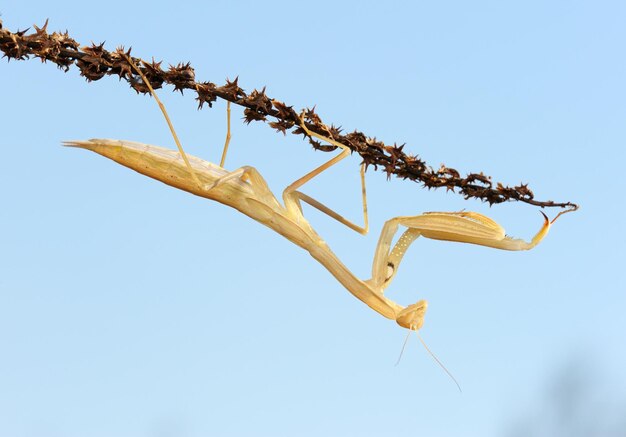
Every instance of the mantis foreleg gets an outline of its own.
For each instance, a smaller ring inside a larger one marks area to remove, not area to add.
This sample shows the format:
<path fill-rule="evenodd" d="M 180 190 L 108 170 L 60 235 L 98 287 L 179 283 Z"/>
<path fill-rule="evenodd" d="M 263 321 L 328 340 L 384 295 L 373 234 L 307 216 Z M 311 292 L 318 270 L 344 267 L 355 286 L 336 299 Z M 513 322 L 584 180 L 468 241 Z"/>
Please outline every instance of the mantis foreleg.
<path fill-rule="evenodd" d="M 503 228 L 494 221 L 484 215 L 473 212 L 433 212 L 416 216 L 400 217 L 393 218 L 385 223 L 378 242 L 373 263 L 371 284 L 384 290 L 393 278 L 403 257 L 411 244 L 420 236 L 427 238 L 457 242 L 461 242 L 507 250 L 529 250 L 538 244 L 548 233 L 551 223 L 545 215 L 542 227 L 530 242 L 506 236 Z M 408 228 L 401 236 L 391 250 L 391 242 L 400 224 Z"/>
<path fill-rule="evenodd" d="M 372 278 L 366 282 L 376 291 L 382 293 L 391 282 L 397 272 L 400 263 L 410 245 L 420 236 L 427 238 L 480 245 L 505 250 L 529 250 L 536 246 L 547 234 L 551 225 L 561 214 L 551 221 L 544 215 L 544 222 L 541 228 L 530 242 L 506 236 L 503 228 L 494 221 L 484 215 L 473 212 L 433 212 L 415 216 L 397 217 L 387 221 L 383 227 L 375 253 L 372 269 Z M 423 319 L 427 306 L 427 301 L 420 301 L 401 310 L 396 320 L 401 325 L 413 330 L 417 330 L 423 325 Z M 392 248 L 392 240 L 400 225 L 408 227 Z"/>

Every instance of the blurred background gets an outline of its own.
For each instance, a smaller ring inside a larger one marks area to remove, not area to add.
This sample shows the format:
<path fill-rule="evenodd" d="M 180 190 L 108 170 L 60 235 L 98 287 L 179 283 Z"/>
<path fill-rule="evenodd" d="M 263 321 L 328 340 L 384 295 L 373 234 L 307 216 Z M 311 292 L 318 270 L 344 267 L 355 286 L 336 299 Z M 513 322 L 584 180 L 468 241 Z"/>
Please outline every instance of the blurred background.
<path fill-rule="evenodd" d="M 542 245 L 529 252 L 509 252 L 421 239 L 412 246 L 387 294 L 404 305 L 425 298 L 430 304 L 421 336 L 461 383 L 463 394 L 412 337 L 400 365 L 394 366 L 406 332 L 357 301 L 304 251 L 236 211 L 164 186 L 96 155 L 59 146 L 62 140 L 99 137 L 125 139 L 172 147 L 172 139 L 155 103 L 111 77 L 87 84 L 73 68 L 67 74 L 39 60 L 0 62 L 0 436 L 408 436 L 626 436 L 626 305 L 624 257 L 625 72 L 626 5 L 619 1 L 435 2 L 208 2 L 157 4 L 113 0 L 105 3 L 5 1 L 0 6 L 4 27 L 15 31 L 50 20 L 49 29 L 65 31 L 82 44 L 105 42 L 106 49 L 132 45 L 134 55 L 173 64 L 191 61 L 198 80 L 219 83 L 236 77 L 247 92 L 267 86 L 268 95 L 298 108 L 315 106 L 324 121 L 404 146 L 436 168 L 441 162 L 464 173 L 481 171 L 508 185 L 528 182 L 537 199 L 578 202 L 582 209 L 559 219 Z M 371 232 L 365 238 L 307 207 L 305 213 L 326 242 L 358 277 L 369 278 L 374 249 L 383 223 L 394 216 L 466 209 L 488 214 L 512 235 L 529 239 L 542 225 L 539 209 L 519 203 L 490 206 L 443 190 L 429 191 L 369 169 L 367 176 Z M 264 124 L 242 125 L 242 110 L 233 106 L 233 138 L 225 167 L 256 166 L 276 193 L 331 156 L 311 149 L 299 136 L 278 134 Z M 224 102 L 197 112 L 193 94 L 173 94 L 171 88 L 160 92 L 188 153 L 218 162 L 226 130 Z M 353 155 L 305 186 L 303 191 L 360 223 L 359 157 Z"/>

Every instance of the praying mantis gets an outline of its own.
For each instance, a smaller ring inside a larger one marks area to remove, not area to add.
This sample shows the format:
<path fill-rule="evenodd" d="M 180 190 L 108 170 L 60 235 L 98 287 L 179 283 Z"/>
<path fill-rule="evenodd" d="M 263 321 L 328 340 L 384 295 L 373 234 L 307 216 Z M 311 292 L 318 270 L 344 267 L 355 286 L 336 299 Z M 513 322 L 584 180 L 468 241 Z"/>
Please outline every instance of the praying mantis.
<path fill-rule="evenodd" d="M 410 331 L 418 331 L 423 325 L 428 304 L 424 299 L 405 307 L 386 297 L 384 291 L 391 283 L 408 248 L 420 236 L 431 239 L 466 243 L 513 251 L 533 249 L 547 235 L 551 225 L 562 214 L 569 211 L 562 211 L 551 222 L 545 214 L 543 225 L 530 242 L 506 236 L 503 228 L 490 218 L 475 212 L 430 212 L 414 216 L 402 216 L 389 219 L 383 226 L 374 255 L 371 278 L 366 280 L 359 279 L 346 267 L 304 217 L 301 203 L 305 202 L 360 234 L 366 234 L 369 229 L 363 164 L 360 169 L 364 225 L 359 226 L 299 190 L 306 183 L 350 154 L 348 147 L 330 138 L 309 130 L 302 114 L 299 125 L 307 136 L 316 138 L 341 149 L 339 154 L 286 187 L 282 194 L 282 204 L 271 191 L 263 177 L 254 167 L 245 166 L 233 171 L 223 168 L 230 140 L 230 103 L 227 108 L 228 128 L 220 165 L 186 154 L 164 107 L 147 79 L 128 56 L 129 63 L 142 78 L 161 110 L 177 145 L 178 151 L 136 142 L 107 139 L 92 139 L 85 141 L 66 141 L 63 145 L 92 151 L 147 176 L 189 193 L 218 202 L 235 209 L 278 233 L 306 251 L 321 264 L 352 294 L 378 313 Z M 400 226 L 407 228 L 392 246 L 393 239 Z"/>

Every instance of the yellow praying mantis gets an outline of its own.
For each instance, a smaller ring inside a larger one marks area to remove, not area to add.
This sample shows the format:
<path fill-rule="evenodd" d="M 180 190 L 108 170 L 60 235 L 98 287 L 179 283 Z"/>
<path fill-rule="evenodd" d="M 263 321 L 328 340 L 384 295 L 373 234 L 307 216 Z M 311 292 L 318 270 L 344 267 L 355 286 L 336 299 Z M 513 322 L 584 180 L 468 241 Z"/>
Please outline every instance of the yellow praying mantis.
<path fill-rule="evenodd" d="M 245 166 L 233 171 L 225 170 L 224 164 L 230 140 L 230 104 L 228 104 L 228 128 L 220 165 L 186 154 L 178 138 L 164 106 L 139 68 L 128 58 L 129 62 L 142 78 L 161 109 L 176 143 L 178 151 L 136 142 L 107 139 L 92 139 L 85 141 L 66 141 L 63 145 L 90 150 L 145 175 L 197 196 L 213 200 L 233 208 L 273 230 L 306 251 L 329 271 L 348 291 L 375 311 L 411 331 L 417 331 L 422 327 L 427 307 L 425 299 L 404 307 L 385 296 L 384 291 L 391 283 L 408 248 L 418 237 L 466 243 L 514 251 L 533 249 L 547 234 L 551 225 L 564 211 L 551 222 L 543 212 L 544 222 L 538 233 L 528 242 L 506 236 L 503 228 L 490 218 L 475 212 L 430 212 L 415 216 L 403 216 L 390 219 L 383 226 L 374 255 L 371 278 L 366 280 L 359 279 L 342 263 L 304 217 L 301 202 L 306 203 L 361 234 L 369 232 L 364 173 L 365 167 L 361 166 L 362 199 L 364 220 L 363 226 L 356 225 L 318 201 L 299 191 L 305 183 L 348 156 L 351 152 L 345 145 L 308 129 L 301 115 L 300 126 L 307 135 L 328 143 L 342 150 L 339 154 L 286 187 L 282 193 L 283 205 L 272 193 L 263 177 L 254 167 Z M 400 225 L 407 228 L 392 247 L 392 241 Z"/>

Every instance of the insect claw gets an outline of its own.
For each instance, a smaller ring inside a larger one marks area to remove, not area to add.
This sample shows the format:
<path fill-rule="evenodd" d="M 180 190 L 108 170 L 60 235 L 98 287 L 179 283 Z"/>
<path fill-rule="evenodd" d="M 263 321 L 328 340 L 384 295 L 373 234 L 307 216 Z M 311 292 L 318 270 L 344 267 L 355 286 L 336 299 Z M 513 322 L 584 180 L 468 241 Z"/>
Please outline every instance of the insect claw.
<path fill-rule="evenodd" d="M 574 205 L 574 206 L 567 209 L 558 213 L 554 219 L 550 222 L 551 224 L 555 222 L 561 215 L 578 210 L 578 205 Z M 543 215 L 543 212 L 542 213 Z M 544 215 L 545 217 L 545 214 Z"/>
<path fill-rule="evenodd" d="M 560 212 L 554 219 L 550 220 L 546 214 L 542 211 L 540 211 L 544 218 L 544 222 L 543 226 L 539 232 L 533 238 L 529 247 L 531 248 L 537 245 L 547 235 L 551 225 L 562 215 L 569 212 L 576 211 L 577 207 L 571 208 Z"/>
<path fill-rule="evenodd" d="M 540 211 L 544 218 L 544 223 L 542 227 L 536 235 L 532 239 L 530 243 L 525 248 L 526 250 L 530 249 L 534 247 L 542 241 L 548 233 L 551 225 L 553 221 L 551 222 L 547 216 L 543 211 Z"/>

